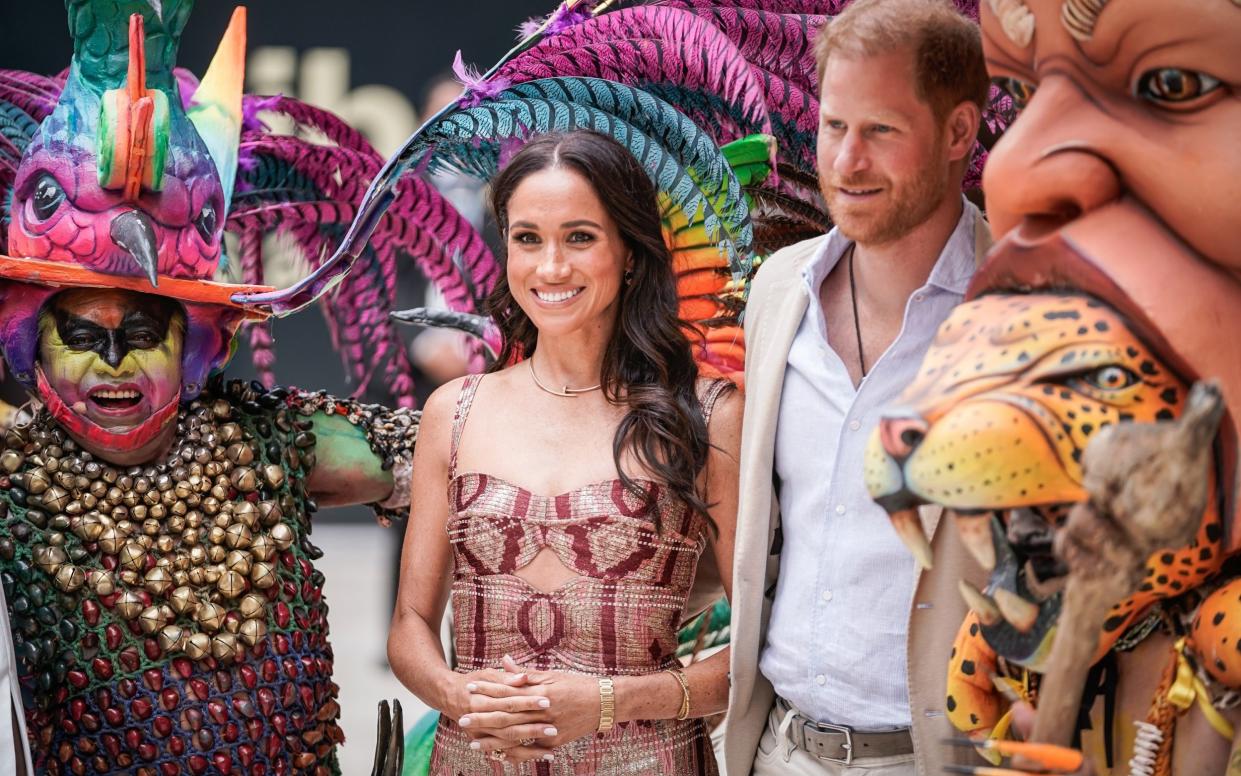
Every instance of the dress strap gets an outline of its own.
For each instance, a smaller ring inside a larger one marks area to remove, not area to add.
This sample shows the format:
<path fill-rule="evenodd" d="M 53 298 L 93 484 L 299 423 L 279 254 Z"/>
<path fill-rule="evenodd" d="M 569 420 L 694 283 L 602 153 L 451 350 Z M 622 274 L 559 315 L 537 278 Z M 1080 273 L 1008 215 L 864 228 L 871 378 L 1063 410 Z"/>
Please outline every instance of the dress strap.
<path fill-rule="evenodd" d="M 452 423 L 449 469 L 448 473 L 450 481 L 456 476 L 459 442 L 468 415 L 479 384 L 483 374 L 472 374 L 465 377 L 457 402 Z"/>
<path fill-rule="evenodd" d="M 730 380 L 723 378 L 718 378 L 712 381 L 704 393 L 700 401 L 702 409 L 704 424 L 709 426 L 710 421 L 713 410 L 718 399 L 727 391 L 736 389 L 736 385 Z"/>

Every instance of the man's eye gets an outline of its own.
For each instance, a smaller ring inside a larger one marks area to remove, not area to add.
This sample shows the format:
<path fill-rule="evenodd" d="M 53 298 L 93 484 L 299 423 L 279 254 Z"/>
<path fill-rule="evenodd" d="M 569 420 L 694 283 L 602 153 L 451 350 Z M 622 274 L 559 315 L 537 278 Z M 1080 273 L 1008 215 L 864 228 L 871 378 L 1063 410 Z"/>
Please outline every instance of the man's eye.
<path fill-rule="evenodd" d="M 828 119 L 824 118 L 822 122 L 823 126 L 834 131 L 844 131 L 845 125 L 843 121 L 832 119 Z"/>
<path fill-rule="evenodd" d="M 889 133 L 893 131 L 893 127 L 886 125 L 874 125 L 871 129 L 872 132 L 876 134 L 885 134 Z"/>
<path fill-rule="evenodd" d="M 65 345 L 71 349 L 79 351 L 93 350 L 100 340 L 96 336 L 85 335 L 77 335 L 68 337 L 65 341 Z"/>
<path fill-rule="evenodd" d="M 1011 98 L 1015 108 L 1019 110 L 1025 108 L 1029 101 L 1033 96 L 1036 90 L 1035 84 L 1012 77 L 998 77 L 993 79 L 994 84 Z"/>
<path fill-rule="evenodd" d="M 135 332 L 126 337 L 127 343 L 131 348 L 142 349 L 148 349 L 156 347 L 159 344 L 160 340 L 154 332 Z"/>
<path fill-rule="evenodd" d="M 1222 85 L 1220 80 L 1208 74 L 1192 70 L 1177 68 L 1160 68 L 1147 71 L 1141 75 L 1135 88 L 1135 96 L 1168 107 L 1182 107 L 1219 89 Z"/>

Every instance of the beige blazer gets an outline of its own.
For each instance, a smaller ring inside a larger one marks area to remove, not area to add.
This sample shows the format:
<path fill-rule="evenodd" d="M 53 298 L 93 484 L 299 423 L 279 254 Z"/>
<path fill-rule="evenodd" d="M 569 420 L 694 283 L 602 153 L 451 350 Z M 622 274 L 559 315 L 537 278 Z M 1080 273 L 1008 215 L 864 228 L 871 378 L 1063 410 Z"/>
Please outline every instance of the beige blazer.
<path fill-rule="evenodd" d="M 770 552 L 780 513 L 773 486 L 775 432 L 788 352 L 809 302 L 802 286 L 802 270 L 826 242 L 826 235 L 785 248 L 766 260 L 754 280 L 745 312 L 746 390 L 740 464 L 739 504 L 732 593 L 730 702 L 724 738 L 726 776 L 748 776 L 774 699 L 773 689 L 758 669 L 778 573 L 779 557 Z M 914 745 L 919 776 L 939 776 L 945 762 L 982 763 L 969 749 L 945 747 L 940 740 L 957 735 L 944 713 L 946 671 L 954 637 L 968 610 L 957 591 L 957 581 L 963 576 L 981 585 L 986 577 L 964 550 L 951 525 L 939 526 L 942 508 L 924 506 L 919 512 L 934 549 L 935 567 L 918 575 L 908 627 L 907 662 Z M 976 258 L 980 260 L 991 244 L 986 224 L 978 218 L 975 235 Z"/>

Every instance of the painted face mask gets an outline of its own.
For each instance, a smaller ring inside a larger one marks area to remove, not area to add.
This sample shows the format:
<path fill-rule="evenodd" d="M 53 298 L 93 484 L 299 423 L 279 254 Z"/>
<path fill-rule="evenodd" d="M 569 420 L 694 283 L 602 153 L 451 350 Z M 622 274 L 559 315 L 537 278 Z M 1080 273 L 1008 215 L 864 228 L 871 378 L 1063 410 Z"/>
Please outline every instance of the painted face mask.
<path fill-rule="evenodd" d="M 176 416 L 181 384 L 181 364 L 185 325 L 179 306 L 161 297 L 111 290 L 68 291 L 54 298 L 39 316 L 39 341 L 38 393 L 54 416 L 74 435 L 96 448 L 123 451 L 139 448 L 153 440 Z"/>

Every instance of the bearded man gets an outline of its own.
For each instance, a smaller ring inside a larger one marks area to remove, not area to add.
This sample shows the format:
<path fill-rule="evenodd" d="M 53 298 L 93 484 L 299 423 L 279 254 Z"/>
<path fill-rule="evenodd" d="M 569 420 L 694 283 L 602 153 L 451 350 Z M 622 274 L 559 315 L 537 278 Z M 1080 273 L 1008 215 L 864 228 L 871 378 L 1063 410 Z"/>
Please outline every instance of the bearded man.
<path fill-rule="evenodd" d="M 960 575 L 949 530 L 935 535 L 936 571 L 920 574 L 881 510 L 870 502 L 863 479 L 863 450 L 881 411 L 910 382 L 938 326 L 960 300 L 989 239 L 985 221 L 960 191 L 989 87 L 977 28 L 946 3 L 919 0 L 858 0 L 827 25 L 816 44 L 822 99 L 817 155 L 821 187 L 836 226 L 830 233 L 780 251 L 765 262 L 752 285 L 746 315 L 746 406 L 733 606 L 732 698 L 725 737 L 727 771 L 731 774 L 836 774 L 852 763 L 883 775 L 940 773 L 940 738 L 951 733 L 941 709 L 952 623 L 965 610 L 954 587 Z"/>

